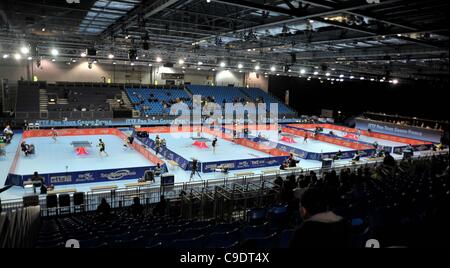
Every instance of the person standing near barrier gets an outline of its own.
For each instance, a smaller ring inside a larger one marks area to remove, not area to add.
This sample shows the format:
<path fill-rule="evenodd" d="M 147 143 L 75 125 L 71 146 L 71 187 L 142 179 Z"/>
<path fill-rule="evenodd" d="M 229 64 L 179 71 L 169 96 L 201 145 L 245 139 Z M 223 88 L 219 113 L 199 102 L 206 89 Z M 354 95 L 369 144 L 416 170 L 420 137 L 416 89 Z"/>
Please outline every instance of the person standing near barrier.
<path fill-rule="evenodd" d="M 58 133 L 57 132 L 54 128 L 51 129 L 52 133 L 52 138 L 55 144 L 57 141 Z"/>
<path fill-rule="evenodd" d="M 11 142 L 12 138 L 14 135 L 14 133 L 11 128 L 10 125 L 7 125 L 3 131 L 3 133 L 5 137 L 5 141 L 8 145 Z"/>
<path fill-rule="evenodd" d="M 200 173 L 198 171 L 198 161 L 197 159 L 193 159 L 191 170 L 190 181 L 192 181 L 192 180 L 196 173 L 197 173 L 197 174 L 200 178 L 201 179 L 202 179 Z"/>
<path fill-rule="evenodd" d="M 161 140 L 159 136 L 160 135 L 157 135 L 155 141 L 155 151 L 156 157 L 160 152 L 161 144 Z"/>
<path fill-rule="evenodd" d="M 308 133 L 305 133 L 304 139 L 303 143 L 308 143 Z"/>
<path fill-rule="evenodd" d="M 212 142 L 213 153 L 215 153 L 217 142 L 218 141 L 217 137 L 214 137 L 213 141 Z"/>

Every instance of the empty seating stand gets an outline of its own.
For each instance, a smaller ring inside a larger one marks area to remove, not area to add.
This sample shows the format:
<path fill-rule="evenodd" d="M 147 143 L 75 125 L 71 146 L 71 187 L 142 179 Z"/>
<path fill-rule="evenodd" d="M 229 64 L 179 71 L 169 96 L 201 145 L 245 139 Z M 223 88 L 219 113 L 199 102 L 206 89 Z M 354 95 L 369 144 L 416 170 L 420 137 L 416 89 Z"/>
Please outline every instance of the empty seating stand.
<path fill-rule="evenodd" d="M 130 88 L 125 90 L 126 91 L 132 104 L 133 104 L 136 110 L 141 111 L 142 115 L 148 115 L 146 116 L 155 115 L 166 115 L 170 114 L 170 108 L 173 103 L 178 102 L 183 102 L 189 106 L 192 106 L 192 102 L 191 98 L 187 92 L 183 89 L 170 89 L 156 88 L 152 89 L 148 88 Z"/>

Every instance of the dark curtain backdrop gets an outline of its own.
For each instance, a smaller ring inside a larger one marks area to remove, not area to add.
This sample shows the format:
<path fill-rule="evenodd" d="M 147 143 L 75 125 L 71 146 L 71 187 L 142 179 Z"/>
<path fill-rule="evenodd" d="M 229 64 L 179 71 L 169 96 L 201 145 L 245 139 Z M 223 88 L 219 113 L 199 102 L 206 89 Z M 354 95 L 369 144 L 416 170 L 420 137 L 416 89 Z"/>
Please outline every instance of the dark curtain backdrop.
<path fill-rule="evenodd" d="M 396 85 L 385 83 L 355 80 L 342 82 L 335 82 L 332 84 L 328 81 L 321 82 L 315 78 L 308 82 L 305 78 L 291 77 L 271 76 L 269 79 L 269 92 L 278 97 L 284 101 L 286 90 L 290 89 L 290 105 L 302 114 L 316 115 L 320 115 L 321 109 L 330 109 L 336 111 L 341 111 L 347 115 L 356 115 L 362 112 L 369 111 L 420 117 L 434 119 L 444 119 L 448 120 L 448 108 L 449 94 L 448 83 L 442 83 L 423 81 L 413 81 L 409 82 L 401 81 Z"/>

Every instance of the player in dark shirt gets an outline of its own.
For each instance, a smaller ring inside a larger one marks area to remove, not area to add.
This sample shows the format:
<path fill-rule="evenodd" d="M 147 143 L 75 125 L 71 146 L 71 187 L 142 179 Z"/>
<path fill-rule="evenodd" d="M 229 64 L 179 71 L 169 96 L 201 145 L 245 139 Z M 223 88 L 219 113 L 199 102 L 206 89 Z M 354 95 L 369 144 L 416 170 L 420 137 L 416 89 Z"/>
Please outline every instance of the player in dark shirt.
<path fill-rule="evenodd" d="M 106 146 L 102 139 L 99 139 L 99 143 L 98 145 L 99 149 L 99 153 L 100 155 L 105 154 L 103 155 L 109 156 L 107 152 L 106 151 Z"/>
<path fill-rule="evenodd" d="M 212 142 L 213 151 L 215 154 L 215 151 L 218 139 L 217 141 L 217 137 L 215 137 Z"/>

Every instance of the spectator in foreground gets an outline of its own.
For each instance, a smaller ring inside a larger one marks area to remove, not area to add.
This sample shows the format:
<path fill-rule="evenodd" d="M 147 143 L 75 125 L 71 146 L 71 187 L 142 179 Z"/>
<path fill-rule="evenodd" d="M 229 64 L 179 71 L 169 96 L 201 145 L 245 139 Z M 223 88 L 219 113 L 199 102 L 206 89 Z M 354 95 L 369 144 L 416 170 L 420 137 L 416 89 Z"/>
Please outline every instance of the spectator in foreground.
<path fill-rule="evenodd" d="M 167 202 L 163 194 L 162 196 L 161 194 L 160 201 L 156 206 L 153 211 L 153 213 L 154 215 L 163 216 L 165 215 L 167 204 Z"/>
<path fill-rule="evenodd" d="M 389 152 L 385 152 L 385 156 L 383 162 L 383 163 L 385 166 L 394 167 L 396 166 L 396 162 L 395 160 Z"/>
<path fill-rule="evenodd" d="M 140 198 L 138 197 L 136 197 L 133 199 L 133 203 L 130 208 L 131 212 L 131 213 L 134 217 L 139 216 L 141 216 L 143 212 L 144 208 L 142 204 L 140 202 Z"/>
<path fill-rule="evenodd" d="M 290 245 L 291 248 L 339 248 L 347 246 L 347 230 L 346 223 L 342 217 L 337 215 L 330 211 L 327 211 L 326 199 L 322 192 L 317 188 L 308 188 L 302 195 L 300 203 L 300 214 L 304 221 L 296 230 Z"/>
<path fill-rule="evenodd" d="M 107 219 L 110 215 L 110 206 L 107 202 L 105 198 L 102 198 L 101 203 L 97 208 L 97 213 L 99 217 L 99 218 L 103 219 Z"/>

